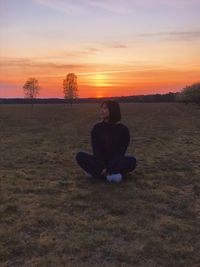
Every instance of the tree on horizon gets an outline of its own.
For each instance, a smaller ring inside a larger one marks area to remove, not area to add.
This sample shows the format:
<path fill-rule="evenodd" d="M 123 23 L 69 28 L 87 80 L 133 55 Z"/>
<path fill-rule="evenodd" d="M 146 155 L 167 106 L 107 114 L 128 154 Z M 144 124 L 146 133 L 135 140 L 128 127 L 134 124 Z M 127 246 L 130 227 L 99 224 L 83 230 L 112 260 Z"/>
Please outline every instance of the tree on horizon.
<path fill-rule="evenodd" d="M 71 106 L 72 107 L 73 102 L 78 96 L 77 92 L 78 92 L 77 76 L 73 73 L 69 73 L 65 76 L 67 77 L 63 80 L 64 98 L 67 99 L 68 99 Z"/>
<path fill-rule="evenodd" d="M 186 104 L 190 103 L 194 103 L 200 106 L 200 81 L 189 86 L 188 85 L 184 88 L 182 90 L 180 93 L 178 93 L 176 100 L 180 102 L 186 103 Z"/>
<path fill-rule="evenodd" d="M 33 77 L 29 77 L 31 78 L 28 78 L 23 87 L 25 95 L 25 97 L 31 99 L 31 104 L 33 109 L 34 102 L 35 97 L 36 98 L 39 93 L 40 88 L 39 83 L 37 79 Z"/>

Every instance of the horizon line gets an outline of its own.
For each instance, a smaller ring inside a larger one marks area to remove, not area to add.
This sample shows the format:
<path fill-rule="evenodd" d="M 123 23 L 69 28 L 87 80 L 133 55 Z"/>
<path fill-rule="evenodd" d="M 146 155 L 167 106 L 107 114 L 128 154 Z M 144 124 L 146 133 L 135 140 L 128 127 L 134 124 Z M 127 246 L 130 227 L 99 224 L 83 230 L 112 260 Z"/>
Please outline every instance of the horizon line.
<path fill-rule="evenodd" d="M 168 91 L 170 92 L 163 93 L 147 94 L 130 95 L 115 96 L 95 97 L 78 97 L 73 99 L 89 99 L 87 98 L 97 99 L 114 98 L 126 97 L 139 96 L 156 95 L 165 95 L 170 93 L 175 94 L 180 92 L 181 91 L 174 92 Z M 69 100 L 62 97 L 62 98 L 60 97 L 37 97 L 33 99 L 58 99 Z M 29 99 L 31 98 L 23 97 L 0 97 L 0 101 L 2 99 Z"/>

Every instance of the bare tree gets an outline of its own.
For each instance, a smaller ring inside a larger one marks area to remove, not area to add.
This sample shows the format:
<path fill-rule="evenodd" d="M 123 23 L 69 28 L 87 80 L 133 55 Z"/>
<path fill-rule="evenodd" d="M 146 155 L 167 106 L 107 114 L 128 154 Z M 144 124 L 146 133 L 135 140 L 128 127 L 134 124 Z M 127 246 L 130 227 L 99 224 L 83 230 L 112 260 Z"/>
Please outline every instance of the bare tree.
<path fill-rule="evenodd" d="M 66 76 L 66 77 L 63 81 L 64 94 L 64 98 L 67 99 L 69 99 L 69 103 L 71 104 L 71 108 L 72 106 L 73 100 L 77 98 L 78 96 L 77 92 L 78 92 L 77 76 L 73 73 L 68 73 Z"/>
<path fill-rule="evenodd" d="M 28 78 L 23 87 L 25 95 L 25 97 L 30 98 L 31 100 L 32 107 L 33 107 L 34 101 L 34 100 L 37 96 L 39 93 L 40 88 L 38 80 L 34 78 Z"/>

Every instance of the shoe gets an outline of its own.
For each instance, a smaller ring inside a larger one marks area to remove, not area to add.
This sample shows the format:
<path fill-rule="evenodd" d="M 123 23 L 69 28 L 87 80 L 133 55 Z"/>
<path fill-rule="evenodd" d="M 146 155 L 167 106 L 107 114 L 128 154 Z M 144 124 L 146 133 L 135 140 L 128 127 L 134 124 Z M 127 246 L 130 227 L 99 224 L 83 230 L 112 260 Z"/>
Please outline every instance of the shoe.
<path fill-rule="evenodd" d="M 109 182 L 118 182 L 116 183 L 121 182 L 122 178 L 122 177 L 121 173 L 119 173 L 115 174 L 107 175 L 106 177 Z"/>

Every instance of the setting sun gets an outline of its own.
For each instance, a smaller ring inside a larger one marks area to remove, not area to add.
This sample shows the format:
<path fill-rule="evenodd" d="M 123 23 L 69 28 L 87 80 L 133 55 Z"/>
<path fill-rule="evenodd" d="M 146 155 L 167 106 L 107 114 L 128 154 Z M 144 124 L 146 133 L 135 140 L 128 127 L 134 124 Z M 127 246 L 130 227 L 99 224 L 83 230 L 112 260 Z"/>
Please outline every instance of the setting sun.
<path fill-rule="evenodd" d="M 104 95 L 100 92 L 97 92 L 97 98 L 102 98 L 103 96 Z"/>
<path fill-rule="evenodd" d="M 1 35 L 0 58 L 1 62 L 0 81 L 0 97 L 24 97 L 22 86 L 29 77 L 38 79 L 41 89 L 39 97 L 56 97 L 63 98 L 63 80 L 68 73 L 74 73 L 77 77 L 79 97 L 107 97 L 172 92 L 178 91 L 188 84 L 199 81 L 200 73 L 200 56 L 199 52 L 200 42 L 200 31 L 196 25 L 200 25 L 200 0 L 194 0 L 190 1 L 182 0 L 169 1 L 165 0 L 137 0 L 131 1 L 83 0 L 79 1 L 49 0 L 38 0 L 16 1 L 1 1 Z"/>
<path fill-rule="evenodd" d="M 107 81 L 109 81 L 109 79 L 108 75 L 107 75 L 103 73 L 96 73 L 94 74 L 93 74 L 88 78 L 89 82 L 92 86 L 101 87 L 111 86 L 111 83 Z"/>

